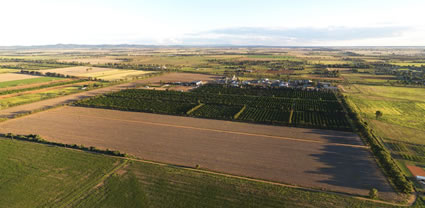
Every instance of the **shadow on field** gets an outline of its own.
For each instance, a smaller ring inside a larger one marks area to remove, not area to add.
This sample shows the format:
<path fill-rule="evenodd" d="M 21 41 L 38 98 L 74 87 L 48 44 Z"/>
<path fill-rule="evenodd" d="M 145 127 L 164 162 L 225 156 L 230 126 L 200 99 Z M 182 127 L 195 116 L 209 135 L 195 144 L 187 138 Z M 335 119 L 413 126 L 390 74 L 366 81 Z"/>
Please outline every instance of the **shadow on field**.
<path fill-rule="evenodd" d="M 351 144 L 356 145 L 364 145 L 359 136 L 351 132 L 337 131 L 330 130 L 314 129 L 309 129 L 308 132 L 309 133 L 322 135 L 322 139 L 323 137 L 331 143 Z"/>
<path fill-rule="evenodd" d="M 372 156 L 367 149 L 346 146 L 330 145 L 323 146 L 321 154 L 311 154 L 311 156 L 321 163 L 326 165 L 326 168 L 320 168 L 314 171 L 308 171 L 308 173 L 315 174 L 327 175 L 330 179 L 319 181 L 319 182 L 333 186 L 345 187 L 352 189 L 363 189 L 366 195 L 371 188 L 376 188 L 382 194 L 379 194 L 385 198 L 389 198 L 394 191 L 378 168 L 378 167 L 374 160 L 371 158 Z M 351 192 L 348 189 L 347 192 Z"/>

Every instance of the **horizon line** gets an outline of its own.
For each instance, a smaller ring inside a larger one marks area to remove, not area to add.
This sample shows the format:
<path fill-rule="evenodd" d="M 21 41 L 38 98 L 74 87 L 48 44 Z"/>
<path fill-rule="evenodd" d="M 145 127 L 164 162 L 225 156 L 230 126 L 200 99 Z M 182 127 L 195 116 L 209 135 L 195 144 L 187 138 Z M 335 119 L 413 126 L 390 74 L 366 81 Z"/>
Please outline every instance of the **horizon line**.
<path fill-rule="evenodd" d="M 31 48 L 54 47 L 75 47 L 73 48 L 82 47 L 246 47 L 255 48 L 253 47 L 262 48 L 260 47 L 271 48 L 273 47 L 278 48 L 360 48 L 364 47 L 383 48 L 387 47 L 388 48 L 398 48 L 396 47 L 405 48 L 411 47 L 414 48 L 425 48 L 425 45 L 420 45 L 416 46 L 412 45 L 398 45 L 400 46 L 392 45 L 363 45 L 351 46 L 337 45 L 339 46 L 325 45 L 314 46 L 312 45 L 244 45 L 222 44 L 132 44 L 128 43 L 118 44 L 73 44 L 75 43 L 68 44 L 58 43 L 56 44 L 43 44 L 37 45 L 39 44 L 29 45 L 13 45 L 9 46 L 5 45 L 0 45 L 0 49 L 5 48 Z"/>

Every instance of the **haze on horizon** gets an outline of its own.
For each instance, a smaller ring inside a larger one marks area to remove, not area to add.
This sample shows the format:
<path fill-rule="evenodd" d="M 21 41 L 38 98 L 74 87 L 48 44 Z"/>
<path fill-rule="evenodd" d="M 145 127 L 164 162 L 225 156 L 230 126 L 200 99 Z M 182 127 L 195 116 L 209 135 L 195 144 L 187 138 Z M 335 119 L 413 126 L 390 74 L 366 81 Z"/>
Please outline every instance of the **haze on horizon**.
<path fill-rule="evenodd" d="M 3 1 L 1 16 L 3 28 L 0 37 L 0 46 L 63 44 L 142 44 L 165 45 L 259 45 L 288 46 L 425 46 L 425 15 L 423 11 L 425 0 L 349 0 L 345 1 L 329 0 L 302 0 L 298 1 L 282 0 L 209 0 L 201 1 L 189 0 L 185 1 L 159 0 L 153 1 L 137 0 L 76 0 L 72 1 L 48 0 L 33 1 L 28 0 Z"/>

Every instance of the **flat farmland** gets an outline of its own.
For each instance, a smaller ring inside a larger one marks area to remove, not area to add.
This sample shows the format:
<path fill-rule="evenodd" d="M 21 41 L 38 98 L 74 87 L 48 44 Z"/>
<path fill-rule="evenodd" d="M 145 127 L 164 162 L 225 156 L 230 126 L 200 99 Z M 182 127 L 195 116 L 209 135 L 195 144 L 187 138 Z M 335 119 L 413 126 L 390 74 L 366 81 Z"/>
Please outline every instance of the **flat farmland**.
<path fill-rule="evenodd" d="M 58 60 L 61 62 L 77 62 L 82 63 L 99 64 L 114 63 L 118 63 L 122 61 L 120 60 L 118 60 L 113 57 L 100 57 L 98 58 L 81 58 L 65 59 Z"/>
<path fill-rule="evenodd" d="M 381 199 L 393 200 L 397 197 L 377 166 L 368 150 L 355 134 L 337 131 L 270 126 L 204 119 L 98 109 L 74 107 L 63 107 L 0 123 L 0 132 L 6 133 L 11 132 L 17 134 L 38 134 L 49 140 L 71 144 L 79 144 L 119 150 L 143 159 L 173 164 L 193 167 L 199 165 L 203 168 L 226 173 L 268 180 L 301 186 L 354 194 L 367 195 L 370 188 L 375 187 L 380 191 Z"/>
<path fill-rule="evenodd" d="M 175 72 L 173 73 L 168 73 L 161 76 L 152 77 L 150 78 L 137 81 L 137 83 L 144 84 L 157 84 L 169 82 L 189 82 L 201 80 L 202 81 L 210 81 L 220 78 L 217 76 L 204 74 L 188 73 L 179 73 Z"/>
<path fill-rule="evenodd" d="M 54 69 L 42 70 L 42 72 L 47 73 L 45 72 L 58 73 L 67 75 L 80 76 L 86 74 L 99 72 L 103 72 L 111 70 L 112 69 L 106 68 L 91 67 L 83 66 L 78 66 L 74 67 L 60 68 Z"/>
<path fill-rule="evenodd" d="M 116 80 L 134 77 L 136 76 L 140 76 L 144 74 L 151 73 L 151 72 L 144 71 L 138 70 L 125 70 L 106 68 L 94 67 L 80 66 L 76 66 L 78 67 L 74 67 L 60 68 L 54 69 L 42 70 L 42 72 L 47 73 L 45 72 L 56 73 L 80 77 L 93 77 L 105 80 Z"/>

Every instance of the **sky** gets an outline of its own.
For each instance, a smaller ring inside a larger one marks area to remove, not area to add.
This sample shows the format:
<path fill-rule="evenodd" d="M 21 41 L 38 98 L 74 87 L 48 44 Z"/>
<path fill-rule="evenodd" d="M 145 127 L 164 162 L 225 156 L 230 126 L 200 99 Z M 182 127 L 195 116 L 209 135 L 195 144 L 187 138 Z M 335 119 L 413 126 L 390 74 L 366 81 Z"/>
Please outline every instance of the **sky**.
<path fill-rule="evenodd" d="M 158 45 L 259 45 L 282 46 L 425 46 L 425 0 L 283 0 L 149 0 L 75 0 L 71 1 L 51 0 L 9 0 L 1 2 L 0 16 L 2 28 L 0 32 L 0 46 L 66 44 L 135 44 Z"/>

